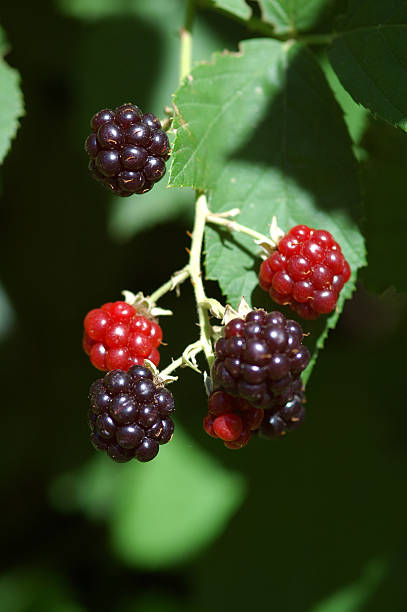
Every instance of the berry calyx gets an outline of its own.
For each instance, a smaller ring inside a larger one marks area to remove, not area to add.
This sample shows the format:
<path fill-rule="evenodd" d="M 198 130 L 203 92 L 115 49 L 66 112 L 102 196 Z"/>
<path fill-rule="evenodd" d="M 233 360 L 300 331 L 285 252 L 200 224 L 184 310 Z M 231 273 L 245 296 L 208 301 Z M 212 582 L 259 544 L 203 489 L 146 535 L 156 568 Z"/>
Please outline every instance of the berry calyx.
<path fill-rule="evenodd" d="M 340 292 L 346 282 L 350 279 L 351 273 L 350 267 L 343 255 L 339 245 L 328 231 L 310 228 L 304 225 L 296 225 L 279 242 L 277 247 L 271 256 L 261 263 L 259 274 L 259 284 L 270 296 L 276 303 L 290 306 L 297 314 L 306 319 L 314 319 L 323 314 L 328 314 L 335 309 Z"/>
<path fill-rule="evenodd" d="M 123 301 L 118 301 L 113 303 L 109 302 L 96 309 L 91 310 L 84 319 L 84 330 L 83 345 L 84 351 L 88 354 L 93 365 L 100 370 L 105 371 L 118 369 L 127 371 L 132 365 L 143 365 L 144 359 L 148 359 L 157 366 L 161 357 L 157 349 L 162 340 L 162 329 L 156 321 L 138 313 L 133 306 Z"/>
<path fill-rule="evenodd" d="M 172 395 L 147 367 L 133 366 L 127 372 L 123 370 L 115 370 L 108 373 L 102 378 L 95 381 L 90 388 L 89 397 L 90 402 L 89 421 L 92 443 L 97 450 L 105 451 L 113 460 L 120 463 L 129 461 L 134 458 L 142 462 L 150 461 L 158 454 L 159 446 L 170 442 L 175 427 L 170 416 L 175 408 Z"/>
<path fill-rule="evenodd" d="M 170 146 L 167 135 L 162 129 L 160 121 L 151 113 L 143 114 L 139 108 L 132 104 L 123 104 L 114 110 L 104 109 L 95 114 L 91 121 L 92 132 L 85 141 L 85 150 L 89 158 L 89 169 L 92 177 L 117 195 L 125 197 L 135 194 L 143 194 L 150 190 L 164 175 L 166 170 L 165 163 L 169 157 Z"/>

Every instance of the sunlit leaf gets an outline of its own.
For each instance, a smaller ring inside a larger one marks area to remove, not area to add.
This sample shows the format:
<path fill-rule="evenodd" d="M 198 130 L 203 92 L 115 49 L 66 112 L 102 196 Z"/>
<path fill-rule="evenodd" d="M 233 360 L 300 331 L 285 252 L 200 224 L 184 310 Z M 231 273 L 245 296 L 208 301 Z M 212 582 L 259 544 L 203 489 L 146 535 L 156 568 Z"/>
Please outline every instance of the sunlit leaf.
<path fill-rule="evenodd" d="M 346 298 L 350 297 L 354 288 L 357 269 L 365 264 L 364 242 L 355 221 L 359 215 L 360 194 L 355 161 L 350 140 L 342 114 L 318 64 L 310 53 L 300 45 L 260 39 L 242 43 L 240 53 L 216 55 L 212 63 L 196 66 L 191 77 L 175 94 L 176 120 L 175 153 L 170 182 L 177 186 L 187 185 L 210 191 L 209 204 L 214 212 L 238 207 L 242 211 L 237 221 L 266 234 L 272 218 L 275 214 L 280 227 L 286 232 L 293 224 L 304 223 L 331 231 L 341 246 L 352 268 L 352 279 L 341 293 L 336 312 L 305 328 L 313 331 L 314 352 L 310 370 L 330 328 L 334 327 Z M 257 306 L 268 297 L 256 292 L 259 261 L 252 238 L 238 234 L 229 236 L 211 228 L 207 230 L 206 251 L 207 278 L 217 280 L 231 304 L 236 305 L 242 295 Z"/>

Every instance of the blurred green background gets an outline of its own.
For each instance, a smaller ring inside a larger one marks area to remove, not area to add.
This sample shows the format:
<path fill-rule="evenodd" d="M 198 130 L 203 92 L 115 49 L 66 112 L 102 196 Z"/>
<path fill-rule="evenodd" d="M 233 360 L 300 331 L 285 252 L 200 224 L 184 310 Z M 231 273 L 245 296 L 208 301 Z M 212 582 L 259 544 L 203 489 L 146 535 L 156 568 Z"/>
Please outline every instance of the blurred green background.
<path fill-rule="evenodd" d="M 81 350 L 82 317 L 89 309 L 119 297 L 123 288 L 149 293 L 185 263 L 186 232 L 191 222 L 192 191 L 165 190 L 165 179 L 146 196 L 119 200 L 102 191 L 88 176 L 82 144 L 88 132 L 88 119 L 97 109 L 131 101 L 159 115 L 178 85 L 179 28 L 183 21 L 183 0 L 61 0 L 42 3 L 25 14 L 19 3 L 3 4 L 0 19 L 12 48 L 6 60 L 20 72 L 26 108 L 21 127 L 1 171 L 1 235 L 0 352 L 2 361 L 1 528 L 3 544 L 0 584 L 0 612 L 156 612 L 261 609 L 302 612 L 402 611 L 407 609 L 406 507 L 407 417 L 404 383 L 406 363 L 406 291 L 405 256 L 407 135 L 373 119 L 353 103 L 327 67 L 328 77 L 345 112 L 360 163 L 365 212 L 362 226 L 367 239 L 369 267 L 362 272 L 358 292 L 347 306 L 318 361 L 308 388 L 308 421 L 300 430 L 277 442 L 255 442 L 236 454 L 205 435 L 200 424 L 205 411 L 205 393 L 200 378 L 189 369 L 172 389 L 177 399 L 176 436 L 151 464 L 116 465 L 90 448 L 86 421 L 88 384 L 98 376 Z M 239 40 L 253 36 L 242 25 L 203 7 L 198 13 L 194 33 L 194 60 L 208 59 L 214 50 L 235 49 Z M 177 313 L 163 322 L 166 346 L 160 350 L 164 365 L 196 336 L 193 298 L 187 286 L 179 299 L 171 295 L 164 305 Z M 209 283 L 215 297 L 219 297 L 215 283 Z"/>

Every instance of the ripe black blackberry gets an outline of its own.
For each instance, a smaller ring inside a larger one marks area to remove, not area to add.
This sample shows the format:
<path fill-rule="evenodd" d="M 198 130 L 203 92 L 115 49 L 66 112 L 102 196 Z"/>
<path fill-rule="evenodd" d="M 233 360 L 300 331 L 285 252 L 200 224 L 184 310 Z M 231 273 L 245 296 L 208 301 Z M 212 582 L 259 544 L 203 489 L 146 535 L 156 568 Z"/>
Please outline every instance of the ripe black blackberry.
<path fill-rule="evenodd" d="M 135 193 L 142 194 L 150 190 L 164 175 L 166 170 L 165 163 L 169 156 L 169 142 L 158 118 L 151 113 L 143 114 L 137 106 L 130 104 L 124 104 L 113 111 L 109 109 L 102 110 L 95 114 L 91 121 L 92 132 L 85 141 L 85 149 L 90 159 L 89 169 L 93 178 L 120 196 L 126 197 Z"/>
<path fill-rule="evenodd" d="M 304 422 L 306 414 L 304 404 L 305 398 L 303 392 L 301 391 L 292 396 L 294 397 L 288 401 L 275 412 L 273 409 L 264 411 L 264 416 L 259 431 L 261 437 L 268 439 L 272 439 L 280 437 L 299 426 Z"/>
<path fill-rule="evenodd" d="M 302 344 L 303 332 L 301 326 L 293 320 L 288 320 L 279 312 L 267 313 L 263 310 L 253 310 L 247 314 L 245 320 L 238 318 L 232 319 L 224 328 L 224 337 L 220 338 L 215 347 L 216 359 L 213 366 L 212 375 L 214 390 L 219 389 L 224 390 L 233 396 L 243 398 L 255 407 L 265 410 L 267 416 L 276 414 L 302 393 L 301 373 L 309 363 L 310 355 L 308 349 Z"/>
<path fill-rule="evenodd" d="M 105 377 L 97 380 L 91 386 L 89 396 L 91 406 L 89 414 L 89 423 L 91 431 L 91 440 L 95 448 L 106 452 L 115 462 L 126 462 L 134 458 L 143 462 L 149 461 L 157 455 L 160 445 L 171 441 L 174 429 L 174 425 L 170 416 L 174 409 L 173 395 L 156 379 L 148 368 L 135 365 L 126 372 L 122 370 L 114 370 L 107 373 Z"/>

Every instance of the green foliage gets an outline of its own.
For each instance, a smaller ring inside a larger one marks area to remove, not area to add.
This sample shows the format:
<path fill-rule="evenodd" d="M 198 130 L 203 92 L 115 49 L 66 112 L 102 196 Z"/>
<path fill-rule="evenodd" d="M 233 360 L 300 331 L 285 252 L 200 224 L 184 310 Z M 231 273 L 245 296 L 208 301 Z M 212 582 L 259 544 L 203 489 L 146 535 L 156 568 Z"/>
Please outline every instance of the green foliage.
<path fill-rule="evenodd" d="M 141 464 L 114 465 L 108 457 L 98 457 L 76 476 L 68 475 L 61 479 L 53 488 L 52 495 L 55 503 L 63 509 L 77 506 L 93 517 L 102 518 L 108 521 L 113 546 L 118 556 L 127 563 L 150 568 L 157 568 L 183 561 L 198 552 L 221 532 L 231 516 L 243 501 L 245 488 L 244 481 L 240 476 L 224 470 L 216 461 L 193 444 L 177 423 L 176 432 L 170 445 L 163 448 L 152 464 Z"/>
<path fill-rule="evenodd" d="M 262 16 L 264 21 L 271 24 L 277 34 L 294 34 L 300 31 L 307 30 L 316 25 L 332 6 L 335 0 L 258 0 L 262 11 Z"/>
<path fill-rule="evenodd" d="M 10 147 L 11 142 L 17 131 L 19 124 L 18 120 L 23 114 L 23 98 L 20 87 L 20 78 L 18 72 L 7 64 L 3 56 L 7 48 L 6 38 L 4 33 L 0 28 L 0 163 L 2 162 Z"/>
<path fill-rule="evenodd" d="M 184 372 L 176 390 L 178 416 L 197 443 L 180 432 L 150 465 L 116 465 L 91 450 L 86 429 L 86 389 L 95 373 L 78 354 L 79 323 L 86 309 L 118 296 L 121 287 L 154 289 L 183 262 L 185 238 L 182 228 L 164 223 L 181 215 L 187 229 L 191 190 L 166 189 L 164 181 L 145 197 L 111 201 L 87 176 L 82 144 L 94 109 L 132 99 L 161 116 L 178 84 L 179 38 L 185 7 L 184 0 L 54 0 L 54 6 L 23 20 L 20 4 L 3 3 L 14 52 L 11 62 L 27 77 L 23 88 L 31 109 L 24 123 L 24 144 L 8 160 L 2 209 L 8 230 L 2 234 L 3 261 L 0 335 L 10 330 L 8 295 L 20 324 L 2 337 L 4 371 L 2 391 L 8 434 L 2 437 L 3 546 L 6 569 L 0 580 L 0 612 L 79 612 L 92 609 L 113 612 L 220 612 L 254 607 L 292 612 L 404 612 L 406 608 L 406 457 L 405 363 L 406 297 L 405 252 L 407 135 L 392 122 L 373 121 L 369 112 L 348 94 L 326 62 L 323 47 L 311 46 L 312 55 L 297 42 L 247 42 L 239 54 L 216 55 L 213 63 L 194 68 L 192 77 L 209 109 L 194 106 L 194 81 L 178 91 L 182 117 L 193 120 L 188 139 L 180 120 L 177 133 L 194 159 L 176 171 L 182 184 L 204 184 L 213 210 L 241 207 L 240 221 L 264 232 L 275 211 L 284 230 L 296 220 L 328 225 L 360 265 L 363 258 L 361 239 L 353 220 L 359 217 L 357 173 L 361 178 L 365 204 L 364 227 L 371 265 L 361 272 L 364 284 L 347 308 L 307 390 L 307 424 L 278 442 L 256 441 L 239 453 L 230 452 L 198 430 L 205 407 L 194 372 Z M 207 233 L 207 269 L 236 300 L 240 290 L 257 305 L 272 306 L 265 293 L 253 289 L 259 262 L 250 239 L 209 229 Z M 356 34 L 356 27 L 373 33 L 407 24 L 405 0 L 337 0 L 330 16 L 349 4 L 348 12 L 337 24 L 337 39 Z M 235 49 L 248 32 L 238 20 L 199 8 L 193 32 L 194 61 L 209 60 L 212 50 Z M 179 300 L 171 294 L 166 305 L 178 314 L 166 320 L 163 362 L 183 349 L 195 329 L 194 304 L 186 285 Z M 215 4 L 245 20 L 250 3 L 216 0 Z M 311 34 L 332 33 L 316 9 L 306 29 Z M 114 245 L 105 230 L 108 223 L 113 236 L 122 241 L 144 228 L 152 231 L 127 245 Z M 285 31 L 284 19 L 265 24 L 253 18 L 246 25 L 271 33 L 273 24 Z M 326 317 L 306 327 L 321 343 L 327 321 Z M 57 124 L 64 136 L 58 139 L 58 155 L 49 155 Z M 316 3 L 293 1 L 288 5 L 305 12 Z M 226 99 L 231 102 L 221 119 L 210 125 Z M 54 479 L 51 507 L 43 493 Z M 359 173 L 350 150 L 358 145 Z M 221 122 L 232 112 L 228 134 Z M 383 77 L 382 72 L 368 90 L 373 90 Z M 8 48 L 0 31 L 0 50 Z M 381 51 L 392 52 L 393 41 Z M 365 47 L 368 63 L 373 51 Z M 394 84 L 404 91 L 404 80 Z"/>
<path fill-rule="evenodd" d="M 344 88 L 340 82 L 334 71 L 326 53 L 320 57 L 320 62 L 326 78 L 344 114 L 344 118 L 348 129 L 351 140 L 354 144 L 354 149 L 355 153 L 358 157 L 363 153 L 358 146 L 369 123 L 369 112 L 362 106 L 357 104 L 350 95 Z"/>
<path fill-rule="evenodd" d="M 246 4 L 245 0 L 212 0 L 213 5 L 234 15 L 242 19 L 247 20 L 249 19 L 252 13 L 250 7 Z"/>
<path fill-rule="evenodd" d="M 334 68 L 343 85 L 357 102 L 362 104 L 374 114 L 407 131 L 407 24 L 406 25 L 374 26 L 344 33 L 335 40 L 330 51 L 330 58 Z"/>
<path fill-rule="evenodd" d="M 274 214 L 285 232 L 295 223 L 304 223 L 331 231 L 341 245 L 353 271 L 353 277 L 342 292 L 337 311 L 321 323 L 312 327 L 315 346 L 312 364 L 330 328 L 334 327 L 344 302 L 352 293 L 358 268 L 365 264 L 365 255 L 363 239 L 354 220 L 359 214 L 359 185 L 351 144 L 342 115 L 315 59 L 302 45 L 260 39 L 243 42 L 239 54 L 216 54 L 212 63 L 198 66 L 192 71 L 192 79 L 183 84 L 175 95 L 176 119 L 175 155 L 171 172 L 171 184 L 210 190 L 210 208 L 214 211 L 240 208 L 239 222 L 265 234 Z M 218 281 L 229 302 L 235 306 L 243 294 L 248 301 L 259 305 L 259 293 L 253 294 L 258 284 L 257 277 L 259 263 L 251 238 L 241 235 L 230 236 L 209 227 L 206 242 L 206 266 L 208 278 Z"/>

